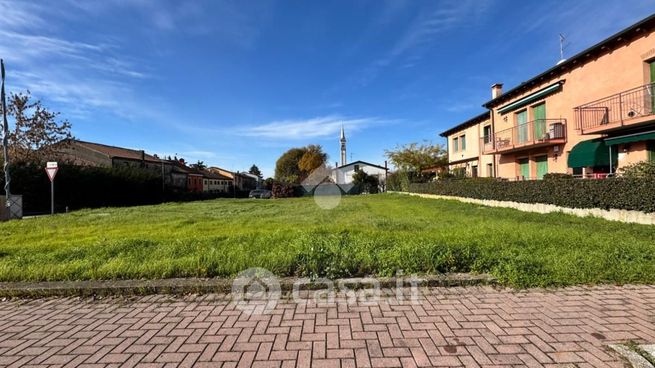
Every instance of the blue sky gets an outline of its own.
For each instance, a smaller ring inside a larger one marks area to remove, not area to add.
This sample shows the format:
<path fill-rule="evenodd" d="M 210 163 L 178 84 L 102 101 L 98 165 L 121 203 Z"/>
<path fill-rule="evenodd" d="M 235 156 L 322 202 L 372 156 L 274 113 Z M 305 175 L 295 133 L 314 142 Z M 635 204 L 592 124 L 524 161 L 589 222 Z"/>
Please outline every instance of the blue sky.
<path fill-rule="evenodd" d="M 278 156 L 289 147 L 321 143 L 333 163 L 338 159 L 338 129 L 345 124 L 350 158 L 383 164 L 385 148 L 425 140 L 442 143 L 437 133 L 483 111 L 481 104 L 490 99 L 490 85 L 502 81 L 508 89 L 554 65 L 559 59 L 559 32 L 567 35 L 569 56 L 655 12 L 655 0 L 497 1 L 474 0 L 436 1 L 375 0 L 365 1 L 224 1 L 218 0 L 190 2 L 157 0 L 51 1 L 0 1 L 0 54 L 7 66 L 9 91 L 28 89 L 73 124 L 73 134 L 80 139 L 141 149 L 154 153 L 179 156 L 234 170 L 247 170 L 253 162 L 271 176 Z"/>

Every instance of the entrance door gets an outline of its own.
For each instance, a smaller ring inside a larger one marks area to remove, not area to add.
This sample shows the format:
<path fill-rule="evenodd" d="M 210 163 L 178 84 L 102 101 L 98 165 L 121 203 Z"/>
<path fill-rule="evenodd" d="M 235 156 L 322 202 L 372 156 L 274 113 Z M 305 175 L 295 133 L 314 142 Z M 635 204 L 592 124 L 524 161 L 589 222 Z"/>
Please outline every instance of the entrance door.
<path fill-rule="evenodd" d="M 527 158 L 523 158 L 525 159 L 521 159 L 518 161 L 519 167 L 519 175 L 520 175 L 522 179 L 526 180 L 530 178 L 529 159 Z"/>
<path fill-rule="evenodd" d="M 536 163 L 536 171 L 537 179 L 543 179 L 544 175 L 548 173 L 548 159 L 546 155 L 538 157 L 535 159 Z"/>
<path fill-rule="evenodd" d="M 540 140 L 547 139 L 545 136 L 547 131 L 546 128 L 546 107 L 544 102 L 533 107 L 534 131 L 535 136 L 535 140 Z"/>
<path fill-rule="evenodd" d="M 517 122 L 517 140 L 519 144 L 524 143 L 528 141 L 528 135 L 527 114 L 527 110 L 519 112 L 516 116 Z"/>

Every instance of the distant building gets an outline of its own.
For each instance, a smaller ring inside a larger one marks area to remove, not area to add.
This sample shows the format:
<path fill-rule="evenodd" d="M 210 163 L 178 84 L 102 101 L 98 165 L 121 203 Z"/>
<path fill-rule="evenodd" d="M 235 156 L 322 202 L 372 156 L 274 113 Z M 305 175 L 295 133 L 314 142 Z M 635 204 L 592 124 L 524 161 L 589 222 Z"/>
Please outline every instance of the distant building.
<path fill-rule="evenodd" d="M 255 175 L 245 172 L 234 172 L 218 167 L 210 167 L 208 170 L 211 172 L 219 174 L 229 178 L 232 182 L 236 189 L 240 191 L 247 191 L 257 189 L 259 185 L 259 178 Z"/>
<path fill-rule="evenodd" d="M 230 193 L 231 187 L 232 179 L 226 176 L 214 172 L 208 171 L 203 171 L 203 191 L 210 193 Z"/>
<path fill-rule="evenodd" d="M 356 172 L 361 170 L 365 172 L 369 175 L 377 177 L 379 182 L 383 188 L 386 179 L 388 171 L 386 167 L 359 160 L 351 163 L 346 163 L 346 153 L 347 151 L 344 127 L 342 126 L 340 130 L 339 142 L 340 146 L 340 155 L 341 163 L 332 170 L 331 175 L 331 180 L 337 184 L 353 184 L 353 176 Z"/>
<path fill-rule="evenodd" d="M 353 184 L 353 175 L 358 171 L 363 171 L 369 175 L 377 177 L 379 182 L 382 184 L 386 182 L 387 168 L 382 166 L 366 162 L 360 160 L 337 167 L 332 172 L 332 180 L 337 184 Z"/>
<path fill-rule="evenodd" d="M 170 188 L 176 190 L 185 190 L 187 182 L 187 173 L 184 169 L 184 163 L 180 166 L 171 161 L 163 159 L 153 155 L 148 154 L 143 150 L 138 150 L 115 146 L 77 140 L 71 140 L 66 142 L 59 151 L 59 160 L 81 166 L 109 167 L 114 168 L 122 167 L 141 168 L 162 176 L 165 184 Z"/>
<path fill-rule="evenodd" d="M 449 162 L 448 169 L 454 172 L 458 170 L 470 177 L 494 177 L 494 163 L 493 156 L 482 154 L 482 149 L 481 145 L 488 145 L 491 141 L 491 115 L 489 110 L 475 117 L 463 122 L 456 126 L 442 133 L 441 136 L 448 139 L 448 146 L 447 144 Z M 430 172 L 437 173 L 439 169 Z"/>
<path fill-rule="evenodd" d="M 187 191 L 197 193 L 203 192 L 203 173 L 194 169 L 192 169 L 188 172 L 187 179 Z"/>

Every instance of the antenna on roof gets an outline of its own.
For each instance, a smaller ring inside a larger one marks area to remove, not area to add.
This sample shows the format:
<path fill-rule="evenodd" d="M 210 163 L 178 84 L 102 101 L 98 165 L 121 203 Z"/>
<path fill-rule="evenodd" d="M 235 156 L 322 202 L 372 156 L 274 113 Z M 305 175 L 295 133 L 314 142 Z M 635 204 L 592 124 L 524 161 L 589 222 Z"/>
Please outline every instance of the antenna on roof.
<path fill-rule="evenodd" d="M 562 63 L 566 60 L 564 56 L 564 51 L 568 46 L 566 43 L 566 37 L 561 33 L 559 34 L 560 44 L 560 59 L 557 64 L 558 65 Z"/>

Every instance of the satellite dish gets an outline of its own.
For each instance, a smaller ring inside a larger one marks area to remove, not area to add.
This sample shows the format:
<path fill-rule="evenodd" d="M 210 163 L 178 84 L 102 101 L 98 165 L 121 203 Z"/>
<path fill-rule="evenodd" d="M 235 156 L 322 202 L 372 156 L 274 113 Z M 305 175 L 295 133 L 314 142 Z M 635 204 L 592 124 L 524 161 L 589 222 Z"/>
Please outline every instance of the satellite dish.
<path fill-rule="evenodd" d="M 562 60 L 558 61 L 556 65 L 559 65 L 565 62 L 567 59 L 560 59 Z"/>

